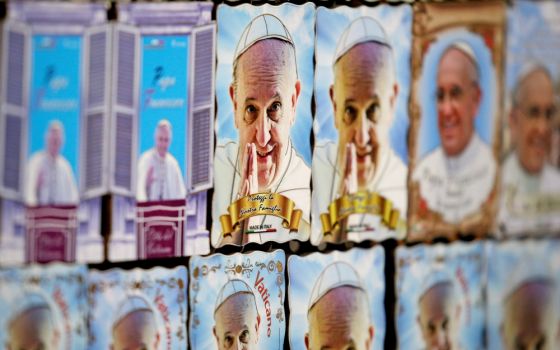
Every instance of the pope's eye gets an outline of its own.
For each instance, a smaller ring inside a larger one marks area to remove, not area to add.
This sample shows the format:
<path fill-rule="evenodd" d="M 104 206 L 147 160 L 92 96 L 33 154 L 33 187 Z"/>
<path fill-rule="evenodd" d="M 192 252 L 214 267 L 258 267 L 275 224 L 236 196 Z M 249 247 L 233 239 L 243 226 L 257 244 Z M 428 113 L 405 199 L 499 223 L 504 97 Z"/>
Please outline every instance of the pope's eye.
<path fill-rule="evenodd" d="M 267 110 L 267 114 L 269 118 L 275 121 L 277 121 L 280 119 L 281 115 L 281 110 L 282 106 L 280 102 L 274 102 Z"/>
<path fill-rule="evenodd" d="M 349 106 L 345 108 L 344 115 L 343 119 L 346 124 L 352 124 L 355 120 L 357 116 L 357 111 L 354 107 L 350 106 Z"/>
<path fill-rule="evenodd" d="M 376 103 L 374 103 L 370 105 L 366 112 L 367 114 L 367 118 L 371 121 L 375 123 L 379 122 L 378 121 L 378 117 L 379 105 Z"/>
<path fill-rule="evenodd" d="M 246 106 L 244 114 L 244 120 L 248 123 L 252 123 L 257 119 L 258 115 L 258 109 L 253 105 L 250 105 Z"/>

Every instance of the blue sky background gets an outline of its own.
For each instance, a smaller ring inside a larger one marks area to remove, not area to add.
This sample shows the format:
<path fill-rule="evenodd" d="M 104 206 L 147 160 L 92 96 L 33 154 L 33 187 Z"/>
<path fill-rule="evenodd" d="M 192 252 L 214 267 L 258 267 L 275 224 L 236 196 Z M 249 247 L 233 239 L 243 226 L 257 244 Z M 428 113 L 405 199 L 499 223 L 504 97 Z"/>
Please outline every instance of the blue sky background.
<path fill-rule="evenodd" d="M 424 57 L 420 81 L 419 98 L 421 109 L 421 118 L 418 141 L 419 145 L 417 159 L 420 159 L 440 145 L 440 141 L 437 123 L 437 105 L 436 101 L 437 83 L 437 72 L 441 56 L 450 45 L 458 41 L 469 44 L 472 49 L 477 60 L 480 74 L 480 85 L 482 92 L 482 98 L 478 113 L 475 120 L 475 127 L 482 140 L 491 146 L 493 138 L 494 118 L 496 117 L 497 105 L 496 73 L 489 50 L 481 37 L 464 29 L 455 29 L 443 33 L 431 44 Z"/>
<path fill-rule="evenodd" d="M 223 144 L 230 140 L 238 141 L 238 133 L 233 121 L 233 106 L 229 94 L 229 87 L 232 81 L 233 61 L 233 55 L 237 44 L 244 29 L 254 17 L 264 13 L 272 14 L 278 17 L 288 29 L 295 43 L 298 72 L 302 87 L 296 111 L 296 119 L 291 131 L 291 136 L 294 148 L 307 164 L 311 166 L 311 154 L 310 135 L 312 126 L 311 103 L 311 98 L 313 90 L 313 64 L 315 16 L 315 7 L 311 2 L 304 5 L 295 5 L 287 3 L 277 6 L 270 5 L 254 6 L 248 4 L 232 7 L 225 5 L 218 6 L 217 15 L 217 57 L 218 61 L 216 75 L 217 118 L 215 127 L 218 144 Z"/>
<path fill-rule="evenodd" d="M 559 78 L 560 68 L 560 23 L 557 18 L 560 11 L 560 3 L 552 1 L 535 3 L 526 1 L 518 1 L 508 11 L 507 61 L 506 78 L 507 93 L 508 100 L 515 84 L 520 71 L 525 63 L 532 62 L 538 62 L 546 65 L 556 80 Z"/>
<path fill-rule="evenodd" d="M 32 59 L 29 110 L 28 137 L 28 158 L 34 153 L 43 150 L 45 145 L 45 134 L 51 121 L 58 120 L 63 124 L 65 137 L 60 153 L 67 159 L 70 164 L 77 182 L 79 183 L 80 122 L 81 104 L 81 79 L 82 37 L 77 35 L 47 35 L 37 34 L 32 36 Z M 41 108 L 41 103 L 58 101 L 62 100 L 73 103 L 67 108 Z"/>
<path fill-rule="evenodd" d="M 68 276 L 78 277 L 79 274 L 83 282 L 87 277 L 87 267 L 83 265 L 71 265 L 57 263 L 53 264 L 20 268 L 10 268 L 0 271 L 0 319 L 0 343 L 3 347 L 7 340 L 6 326 L 12 315 L 13 306 L 21 305 L 23 293 L 39 294 L 49 303 L 55 323 L 61 332 L 60 344 L 69 344 L 69 349 L 87 349 L 87 328 L 85 315 L 87 314 L 87 289 L 83 283 L 79 283 L 77 278 L 69 280 Z M 54 295 L 57 291 L 61 293 L 61 297 L 67 305 L 67 317 L 64 321 L 63 311 L 54 299 Z M 65 323 L 71 327 L 71 335 L 63 331 Z M 31 284 L 30 278 L 40 282 Z"/>
<path fill-rule="evenodd" d="M 288 292 L 290 312 L 289 345 L 292 350 L 305 350 L 304 336 L 308 329 L 307 311 L 311 293 L 316 280 L 322 271 L 330 264 L 336 261 L 346 262 L 354 267 L 368 293 L 370 309 L 369 313 L 374 329 L 374 340 L 372 350 L 383 349 L 383 345 L 385 336 L 386 324 L 384 304 L 385 286 L 384 268 L 385 258 L 384 250 L 380 245 L 370 249 L 355 248 L 345 252 L 335 251 L 328 254 L 314 253 L 304 256 L 291 255 L 288 260 L 289 286 Z"/>
<path fill-rule="evenodd" d="M 183 174 L 186 174 L 186 149 L 187 145 L 188 93 L 189 35 L 143 35 L 141 40 L 142 44 L 141 49 L 142 53 L 141 82 L 139 101 L 139 139 L 138 146 L 139 155 L 154 146 L 154 134 L 156 126 L 161 119 L 168 119 L 172 126 L 172 141 L 169 147 L 169 152 L 175 157 Z M 155 99 L 184 99 L 184 104 L 179 107 L 156 108 L 147 106 L 148 95 Z M 161 78 L 175 78 L 175 84 L 164 89 L 157 83 Z M 156 68 L 161 67 L 161 74 L 156 74 Z"/>
<path fill-rule="evenodd" d="M 190 348 L 204 350 L 217 350 L 216 340 L 213 334 L 214 320 L 214 310 L 218 294 L 223 286 L 231 279 L 241 279 L 253 288 L 259 271 L 259 277 L 264 277 L 264 283 L 270 296 L 269 300 L 271 304 L 272 318 L 271 337 L 267 337 L 267 326 L 266 314 L 263 299 L 256 289 L 253 289 L 261 318 L 258 349 L 277 350 L 283 349 L 284 338 L 286 323 L 283 305 L 285 298 L 285 289 L 284 272 L 286 267 L 284 250 L 276 250 L 269 253 L 258 251 L 247 254 L 239 254 L 229 255 L 215 254 L 207 257 L 193 256 L 189 264 L 189 270 L 191 274 L 189 292 L 189 298 L 191 312 L 189 324 Z M 245 267 L 240 274 L 234 271 L 237 265 Z M 278 321 L 277 316 L 279 312 L 283 318 L 283 322 Z M 278 262 L 282 267 L 281 273 L 277 272 Z M 194 271 L 199 271 L 198 278 L 193 276 Z"/>
<path fill-rule="evenodd" d="M 422 290 L 422 286 L 428 275 L 435 269 L 445 271 L 448 275 L 455 276 L 456 288 L 458 284 L 457 273 L 461 270 L 469 289 L 467 293 L 462 288 L 458 296 L 462 302 L 460 325 L 460 340 L 461 349 L 483 349 L 484 306 L 482 296 L 483 288 L 483 243 L 477 243 L 456 243 L 449 245 L 438 244 L 433 246 L 420 245 L 409 248 L 404 247 L 398 248 L 396 256 L 398 269 L 396 279 L 397 303 L 396 317 L 398 341 L 402 349 L 425 349 L 417 321 L 418 313 L 418 299 Z M 469 310 L 465 304 L 466 299 L 470 301 L 471 306 Z"/>
<path fill-rule="evenodd" d="M 373 8 L 364 6 L 356 8 L 344 7 L 338 7 L 334 9 L 319 7 L 317 11 L 317 21 L 315 91 L 316 112 L 313 127 L 316 136 L 315 143 L 325 140 L 338 141 L 338 134 L 334 125 L 334 113 L 328 90 L 334 79 L 333 68 L 333 58 L 338 40 L 346 28 L 354 19 L 364 16 L 372 17 L 383 26 L 393 48 L 394 64 L 397 82 L 399 86 L 399 94 L 396 102 L 394 119 L 390 132 L 391 145 L 406 165 L 408 160 L 407 141 L 407 134 L 409 122 L 408 111 L 408 103 L 410 84 L 410 60 L 412 9 L 409 5 L 391 6 L 384 4 Z"/>
<path fill-rule="evenodd" d="M 115 317 L 114 313 L 118 310 L 121 303 L 130 295 L 141 295 L 155 306 L 154 300 L 158 294 L 162 295 L 169 312 L 169 321 L 171 325 L 171 344 L 168 348 L 168 341 L 165 330 L 164 321 L 161 312 L 155 312 L 157 325 L 160 336 L 160 347 L 156 350 L 181 350 L 186 348 L 187 340 L 186 318 L 188 314 L 186 289 L 188 284 L 188 277 L 186 267 L 180 266 L 173 269 L 157 267 L 147 270 L 137 268 L 129 271 L 116 268 L 104 271 L 90 270 L 88 280 L 90 286 L 94 283 L 99 286 L 104 285 L 106 286 L 89 295 L 96 305 L 90 310 L 91 320 L 91 330 L 93 337 L 93 341 L 88 349 L 108 349 L 112 339 L 112 325 Z M 155 283 L 157 279 L 168 281 L 172 279 L 182 279 L 185 287 L 184 301 L 181 305 L 178 301 L 180 291 L 174 283 L 172 288 L 164 284 Z M 183 325 L 183 340 L 177 336 L 178 325 Z M 137 283 L 142 285 L 141 291 L 133 288 Z M 183 320 L 179 315 L 179 308 L 183 308 Z"/>

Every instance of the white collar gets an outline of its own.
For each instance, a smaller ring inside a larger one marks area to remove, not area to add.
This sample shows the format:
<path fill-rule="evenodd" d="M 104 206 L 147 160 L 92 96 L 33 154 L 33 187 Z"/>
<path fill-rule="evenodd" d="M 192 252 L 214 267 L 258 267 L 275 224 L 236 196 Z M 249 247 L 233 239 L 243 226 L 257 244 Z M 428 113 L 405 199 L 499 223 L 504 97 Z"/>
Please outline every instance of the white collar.
<path fill-rule="evenodd" d="M 482 141 L 475 131 L 472 137 L 465 149 L 459 155 L 455 156 L 448 156 L 443 153 L 445 162 L 446 168 L 448 175 L 452 176 L 463 171 L 465 167 L 471 166 L 479 154 L 479 151 L 482 147 Z"/>
<path fill-rule="evenodd" d="M 159 154 L 159 153 L 155 147 L 154 148 L 154 153 L 155 159 L 161 162 L 164 162 L 166 159 L 168 153 L 167 151 L 164 157 L 161 157 Z"/>
<path fill-rule="evenodd" d="M 523 188 L 530 192 L 538 192 L 540 188 L 541 178 L 544 172 L 545 172 L 546 164 L 543 165 L 543 169 L 537 174 L 532 174 L 526 171 L 523 167 L 519 159 L 517 152 L 514 151 L 512 155 L 512 161 L 515 171 L 516 171 L 520 181 Z"/>

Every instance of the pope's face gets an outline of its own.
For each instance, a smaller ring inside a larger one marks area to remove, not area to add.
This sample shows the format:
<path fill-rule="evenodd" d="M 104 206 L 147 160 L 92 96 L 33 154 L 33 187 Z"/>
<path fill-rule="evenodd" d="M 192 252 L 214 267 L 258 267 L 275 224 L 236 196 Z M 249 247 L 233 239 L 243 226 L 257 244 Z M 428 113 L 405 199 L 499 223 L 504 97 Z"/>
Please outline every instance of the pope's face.
<path fill-rule="evenodd" d="M 309 322 L 309 331 L 305 338 L 306 348 L 312 350 L 320 350 L 324 349 L 335 350 L 348 350 L 352 349 L 363 350 L 370 349 L 373 341 L 374 331 L 369 319 L 369 310 L 367 305 L 366 296 L 364 292 L 358 289 L 351 287 L 344 286 L 333 289 L 325 294 L 311 309 L 308 316 Z"/>
<path fill-rule="evenodd" d="M 215 312 L 215 320 L 214 335 L 217 341 L 219 350 L 236 350 L 240 349 L 247 350 L 258 349 L 258 329 L 259 325 L 258 316 L 253 295 L 246 293 L 238 293 L 228 298 Z"/>
<path fill-rule="evenodd" d="M 439 64 L 437 79 L 437 100 L 438 126 L 442 148 L 447 156 L 457 156 L 466 148 L 474 132 L 474 122 L 479 107 L 481 95 L 480 89 L 475 80 L 476 74 L 476 68 L 473 63 L 464 53 L 457 49 L 449 49 L 442 57 Z"/>
<path fill-rule="evenodd" d="M 452 340 L 450 336 L 454 320 L 454 302 L 452 292 L 451 284 L 437 284 L 426 292 L 421 298 L 419 302 L 419 311 L 418 322 L 426 348 L 432 350 L 447 350 L 452 349 Z"/>
<path fill-rule="evenodd" d="M 549 317 L 551 307 L 550 302 L 552 295 L 552 289 L 549 284 L 543 283 L 527 283 L 518 289 L 510 295 L 509 299 L 505 304 L 504 317 L 504 321 L 502 325 L 502 333 L 504 345 L 506 350 L 541 350 L 553 348 L 553 338 L 551 332 L 553 330 L 552 321 Z"/>
<path fill-rule="evenodd" d="M 230 89 L 230 94 L 234 106 L 235 124 L 239 134 L 239 141 L 240 153 L 247 149 L 247 145 L 253 143 L 256 147 L 259 191 L 267 191 L 279 175 L 282 166 L 287 159 L 290 136 L 290 129 L 294 122 L 297 101 L 300 90 L 300 85 L 296 75 L 295 61 L 293 49 L 287 43 L 274 39 L 267 39 L 256 43 L 239 57 L 236 72 L 236 82 Z"/>
<path fill-rule="evenodd" d="M 52 157 L 56 157 L 60 152 L 60 151 L 62 144 L 62 130 L 59 128 L 50 128 L 47 134 L 47 151 Z"/>
<path fill-rule="evenodd" d="M 164 157 L 168 151 L 169 146 L 171 142 L 171 133 L 168 127 L 167 126 L 157 127 L 156 136 L 155 135 L 156 141 L 156 147 L 158 154 L 162 157 Z"/>
<path fill-rule="evenodd" d="M 132 312 L 119 321 L 119 323 L 113 328 L 113 341 L 111 350 L 155 350 L 158 348 L 159 338 L 156 325 L 155 317 L 152 311 L 140 310 Z"/>
<path fill-rule="evenodd" d="M 378 43 L 368 42 L 356 46 L 351 49 L 338 60 L 335 66 L 335 72 L 334 83 L 330 90 L 335 116 L 335 125 L 339 133 L 338 152 L 339 166 L 346 163 L 346 146 L 352 142 L 355 146 L 357 158 L 358 185 L 360 190 L 364 190 L 374 177 L 379 153 L 381 147 L 388 147 L 386 140 L 392 118 L 394 101 L 397 91 L 397 86 L 393 83 L 391 67 L 389 48 Z"/>
<path fill-rule="evenodd" d="M 51 311 L 46 308 L 38 308 L 27 311 L 21 314 L 15 318 L 9 330 L 9 338 L 6 346 L 7 350 L 58 350 L 58 335 L 52 323 L 52 318 Z"/>
<path fill-rule="evenodd" d="M 519 89 L 518 100 L 512 111 L 511 122 L 511 129 L 516 148 L 517 155 L 522 166 L 526 171 L 533 174 L 540 173 L 546 161 L 550 150 L 553 122 L 556 112 L 556 108 L 554 102 L 554 92 L 553 85 L 549 78 L 544 72 L 537 70 L 526 77 Z"/>

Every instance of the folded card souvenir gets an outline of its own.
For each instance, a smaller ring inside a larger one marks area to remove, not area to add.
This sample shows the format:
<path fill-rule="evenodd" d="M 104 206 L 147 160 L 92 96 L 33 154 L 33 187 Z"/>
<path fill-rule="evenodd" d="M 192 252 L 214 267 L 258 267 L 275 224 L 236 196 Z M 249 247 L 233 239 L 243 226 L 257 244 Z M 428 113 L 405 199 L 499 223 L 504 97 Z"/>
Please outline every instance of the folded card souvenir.
<path fill-rule="evenodd" d="M 429 240 L 438 237 L 454 238 L 459 233 L 480 236 L 487 234 L 492 228 L 497 201 L 498 156 L 502 110 L 502 82 L 504 62 L 504 47 L 505 5 L 501 0 L 469 3 L 415 3 L 414 8 L 412 59 L 412 85 L 410 105 L 411 119 L 409 159 L 409 198 L 408 237 L 410 241 Z"/>
<path fill-rule="evenodd" d="M 187 285 L 188 277 L 186 267 L 179 266 L 173 269 L 157 267 L 148 270 L 138 269 L 129 270 L 115 269 L 104 271 L 91 270 L 88 277 L 89 323 L 90 334 L 89 341 L 89 349 L 116 349 L 178 350 L 187 348 L 187 335 L 186 322 L 188 314 L 187 301 Z"/>
<path fill-rule="evenodd" d="M 558 349 L 560 345 L 560 325 L 559 292 L 560 240 L 527 241 L 512 241 L 501 243 L 488 243 L 486 248 L 487 266 L 487 306 L 486 310 L 487 326 L 487 339 L 486 343 L 488 349 Z"/>
<path fill-rule="evenodd" d="M 312 207 L 312 243 L 374 240 L 379 241 L 389 238 L 404 239 L 406 227 L 407 203 L 407 166 L 408 93 L 410 84 L 410 60 L 412 9 L 409 5 L 394 6 L 382 5 L 374 8 L 364 6 L 357 8 L 339 7 L 332 9 L 321 7 L 317 11 L 317 36 L 315 54 L 316 67 L 315 82 L 315 120 L 314 124 L 315 142 L 312 171 L 313 184 Z"/>
<path fill-rule="evenodd" d="M 100 195 L 89 191 L 88 165 L 94 160 L 91 147 L 101 149 L 101 145 L 90 144 L 86 114 L 87 90 L 100 74 L 89 65 L 93 47 L 90 38 L 92 28 L 106 25 L 106 9 L 100 4 L 14 3 L 9 5 L 9 15 L 2 28 L 3 44 L 6 50 L 2 50 L 2 74 L 5 83 L 0 98 L 2 141 L 0 145 L 0 182 L 2 234 L 0 245 L 0 259 L 3 263 L 65 261 L 101 261 L 103 257 L 103 242 L 100 231 Z"/>
<path fill-rule="evenodd" d="M 560 57 L 560 44 L 557 39 L 560 28 L 560 4 L 555 2 L 542 2 L 516 1 L 508 12 L 507 62 L 506 77 L 506 117 L 503 123 L 504 135 L 501 192 L 501 197 L 497 231 L 504 237 L 515 235 L 537 235 L 560 233 L 560 174 L 558 153 L 560 149 L 560 132 L 559 95 L 560 70 L 558 64 Z"/>
<path fill-rule="evenodd" d="M 313 58 L 315 31 L 315 8 L 313 4 L 295 5 L 286 3 L 278 6 L 254 6 L 247 4 L 234 7 L 219 5 L 217 12 L 218 32 L 216 92 L 217 106 L 217 143 L 214 161 L 214 196 L 212 206 L 212 220 L 211 243 L 215 248 L 228 244 L 240 245 L 250 242 L 264 243 L 268 241 L 283 242 L 291 240 L 308 241 L 310 232 L 311 126 L 311 100 L 313 81 Z"/>
<path fill-rule="evenodd" d="M 0 344 L 7 349 L 36 349 L 63 350 L 86 349 L 88 336 L 87 319 L 87 293 L 86 284 L 87 268 L 83 265 L 73 265 L 53 264 L 49 265 L 7 269 L 0 271 L 0 336 Z"/>
<path fill-rule="evenodd" d="M 209 253 L 209 234 L 206 228 L 206 191 L 212 184 L 212 172 L 211 168 L 213 149 L 215 27 L 211 19 L 212 3 L 193 2 L 158 4 L 139 3 L 118 5 L 119 21 L 115 26 L 114 44 L 117 79 L 112 83 L 118 97 L 111 106 L 117 145 L 112 171 L 114 175 L 112 217 L 113 226 L 109 254 L 111 260 L 145 259 Z"/>
<path fill-rule="evenodd" d="M 290 321 L 289 344 L 291 349 L 337 349 L 341 348 L 370 349 L 383 349 L 386 325 L 384 302 L 385 294 L 385 279 L 384 275 L 385 255 L 382 246 L 369 249 L 356 248 L 346 252 L 333 252 L 328 254 L 314 253 L 304 256 L 291 255 L 288 261 Z"/>
<path fill-rule="evenodd" d="M 438 244 L 433 246 L 420 245 L 408 248 L 404 247 L 397 249 L 396 258 L 397 271 L 396 280 L 396 296 L 397 300 L 396 313 L 397 334 L 399 346 L 404 349 L 484 349 L 484 302 L 483 291 L 485 279 L 484 250 L 483 243 L 477 243 L 456 243 L 449 245 Z"/>
<path fill-rule="evenodd" d="M 189 336 L 191 348 L 204 350 L 217 349 L 284 349 L 284 338 L 286 323 L 284 310 L 285 288 L 285 254 L 281 249 L 269 253 L 259 252 L 229 255 L 216 254 L 206 257 L 191 257 L 189 268 L 190 276 L 189 296 L 190 304 Z"/>

